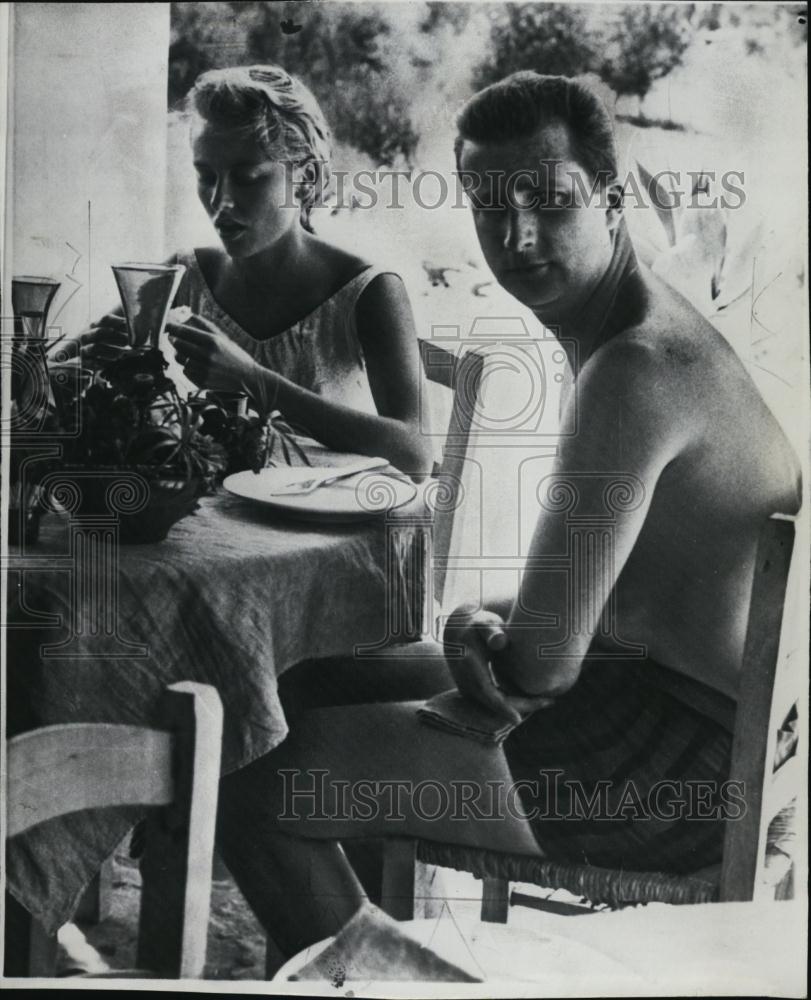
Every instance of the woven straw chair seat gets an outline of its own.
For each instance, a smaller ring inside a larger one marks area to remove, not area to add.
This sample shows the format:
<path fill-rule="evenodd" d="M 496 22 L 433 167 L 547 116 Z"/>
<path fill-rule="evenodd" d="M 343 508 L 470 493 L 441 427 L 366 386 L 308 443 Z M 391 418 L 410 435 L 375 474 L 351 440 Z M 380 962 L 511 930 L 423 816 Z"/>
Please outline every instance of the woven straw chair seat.
<path fill-rule="evenodd" d="M 693 904 L 717 901 L 719 888 L 720 864 L 686 875 L 607 869 L 589 865 L 553 862 L 538 858 L 421 840 L 417 846 L 417 856 L 423 862 L 468 872 L 479 878 L 495 878 L 538 885 L 551 889 L 561 889 L 586 898 L 594 904 L 605 904 L 613 908 L 634 904 L 658 902 L 674 904 Z"/>

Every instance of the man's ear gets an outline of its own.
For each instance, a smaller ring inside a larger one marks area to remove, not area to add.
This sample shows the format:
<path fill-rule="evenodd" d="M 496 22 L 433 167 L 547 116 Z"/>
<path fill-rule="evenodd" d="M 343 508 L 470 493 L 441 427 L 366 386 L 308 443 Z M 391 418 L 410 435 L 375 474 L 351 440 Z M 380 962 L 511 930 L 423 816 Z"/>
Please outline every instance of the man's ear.
<path fill-rule="evenodd" d="M 623 213 L 623 199 L 624 193 L 622 185 L 618 182 L 614 182 L 609 184 L 606 190 L 607 207 L 606 214 L 606 221 L 608 229 L 613 232 L 620 223 Z"/>

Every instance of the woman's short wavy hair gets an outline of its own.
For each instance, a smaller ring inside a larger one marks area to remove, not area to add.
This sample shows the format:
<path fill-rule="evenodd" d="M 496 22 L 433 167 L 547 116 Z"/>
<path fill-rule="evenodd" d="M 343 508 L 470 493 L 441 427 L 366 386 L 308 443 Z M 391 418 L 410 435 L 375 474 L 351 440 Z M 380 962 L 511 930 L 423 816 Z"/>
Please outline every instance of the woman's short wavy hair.
<path fill-rule="evenodd" d="M 255 65 L 211 70 L 200 75 L 186 98 L 185 110 L 227 131 L 242 133 L 251 138 L 273 159 L 298 165 L 312 163 L 316 175 L 315 183 L 306 185 L 301 191 L 301 224 L 312 233 L 310 217 L 313 206 L 329 186 L 332 143 L 330 130 L 316 99 L 305 85 L 280 67 L 272 65 Z"/>
<path fill-rule="evenodd" d="M 531 71 L 519 71 L 477 92 L 463 107 L 457 119 L 458 134 L 455 146 L 458 167 L 464 140 L 482 143 L 496 143 L 526 137 L 548 123 L 561 122 L 567 126 L 576 161 L 589 172 L 593 179 L 616 180 L 618 160 L 611 116 L 599 97 L 585 85 L 576 80 L 561 76 L 544 75 Z"/>

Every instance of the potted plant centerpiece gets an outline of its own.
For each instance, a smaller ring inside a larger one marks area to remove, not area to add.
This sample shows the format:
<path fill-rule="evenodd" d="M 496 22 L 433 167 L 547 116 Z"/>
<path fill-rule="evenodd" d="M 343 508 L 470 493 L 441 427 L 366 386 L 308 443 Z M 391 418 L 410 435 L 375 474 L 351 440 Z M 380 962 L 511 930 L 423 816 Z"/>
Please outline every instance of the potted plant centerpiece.
<path fill-rule="evenodd" d="M 75 516 L 119 513 L 119 539 L 125 543 L 161 541 L 172 525 L 196 508 L 199 497 L 212 490 L 228 463 L 224 448 L 201 431 L 197 409 L 191 401 L 180 399 L 173 382 L 165 375 L 166 362 L 159 350 L 128 351 L 92 374 L 75 407 L 75 400 L 61 398 L 57 386 L 54 392 L 57 414 L 76 407 L 80 415 L 78 434 L 65 440 L 58 475 L 51 474 L 42 483 L 49 485 L 73 481 L 76 495 L 71 511 Z M 109 509 L 114 490 L 133 494 L 121 510 Z"/>
<path fill-rule="evenodd" d="M 78 398 L 79 433 L 65 441 L 57 475 L 46 476 L 43 483 L 73 481 L 75 489 L 74 515 L 110 514 L 111 490 L 119 489 L 130 495 L 128 509 L 119 509 L 119 539 L 125 544 L 161 541 L 175 523 L 194 510 L 201 496 L 213 492 L 226 474 L 251 468 L 256 471 L 280 461 L 289 464 L 294 452 L 304 464 L 310 464 L 295 439 L 295 432 L 277 412 L 265 415 L 234 412 L 202 392 L 183 399 L 166 373 L 167 363 L 159 349 L 127 350 L 88 376 Z M 55 417 L 77 411 L 77 400 L 61 395 L 60 386 L 53 385 Z"/>
<path fill-rule="evenodd" d="M 114 358 L 90 370 L 81 362 L 48 368 L 44 358 L 51 346 L 40 333 L 42 362 L 18 392 L 28 424 L 35 424 L 33 436 L 12 435 L 12 469 L 37 523 L 40 510 L 64 510 L 78 517 L 117 515 L 121 542 L 140 543 L 162 541 L 173 524 L 193 511 L 202 495 L 212 492 L 226 474 L 294 460 L 309 464 L 290 427 L 278 413 L 248 414 L 245 399 L 237 407 L 222 394 L 196 393 L 184 398 L 166 373 L 168 365 L 158 344 L 184 269 L 181 265 L 127 263 L 113 266 L 127 325 L 129 345 Z M 40 458 L 29 454 L 32 445 L 58 442 L 59 457 Z M 41 286 L 52 296 L 52 280 L 36 278 L 24 285 L 41 294 Z M 38 390 L 24 393 L 27 384 Z"/>

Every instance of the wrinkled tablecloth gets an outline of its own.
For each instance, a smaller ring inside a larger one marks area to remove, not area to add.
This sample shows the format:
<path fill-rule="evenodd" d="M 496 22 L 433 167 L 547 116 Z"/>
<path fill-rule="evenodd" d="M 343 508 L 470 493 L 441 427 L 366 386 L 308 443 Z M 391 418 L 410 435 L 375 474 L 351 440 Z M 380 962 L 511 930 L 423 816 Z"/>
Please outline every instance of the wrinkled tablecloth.
<path fill-rule="evenodd" d="M 181 679 L 214 685 L 224 706 L 223 772 L 235 771 L 284 741 L 287 726 L 277 692 L 278 675 L 300 661 L 350 653 L 359 645 L 374 645 L 386 639 L 387 557 L 396 562 L 397 543 L 412 537 L 408 525 L 426 513 L 421 494 L 400 511 L 363 523 L 329 524 L 296 522 L 224 492 L 201 501 L 199 510 L 173 527 L 167 539 L 157 544 L 121 546 L 110 576 L 113 589 L 104 599 L 117 609 L 117 628 L 106 636 L 81 614 L 83 606 L 100 599 L 95 589 L 104 575 L 102 566 L 84 577 L 70 569 L 71 551 L 67 518 L 46 516 L 32 562 L 17 595 L 17 609 L 58 615 L 58 627 L 9 630 L 9 673 L 11 687 L 25 690 L 39 725 L 72 722 L 150 723 L 162 689 Z M 7 849 L 7 887 L 50 932 L 65 924 L 101 863 L 118 845 L 140 814 L 139 810 L 95 810 L 44 824 L 9 842 Z M 25 655 L 22 639 L 36 637 L 40 655 Z M 391 531 L 392 519 L 406 526 L 402 538 Z"/>

